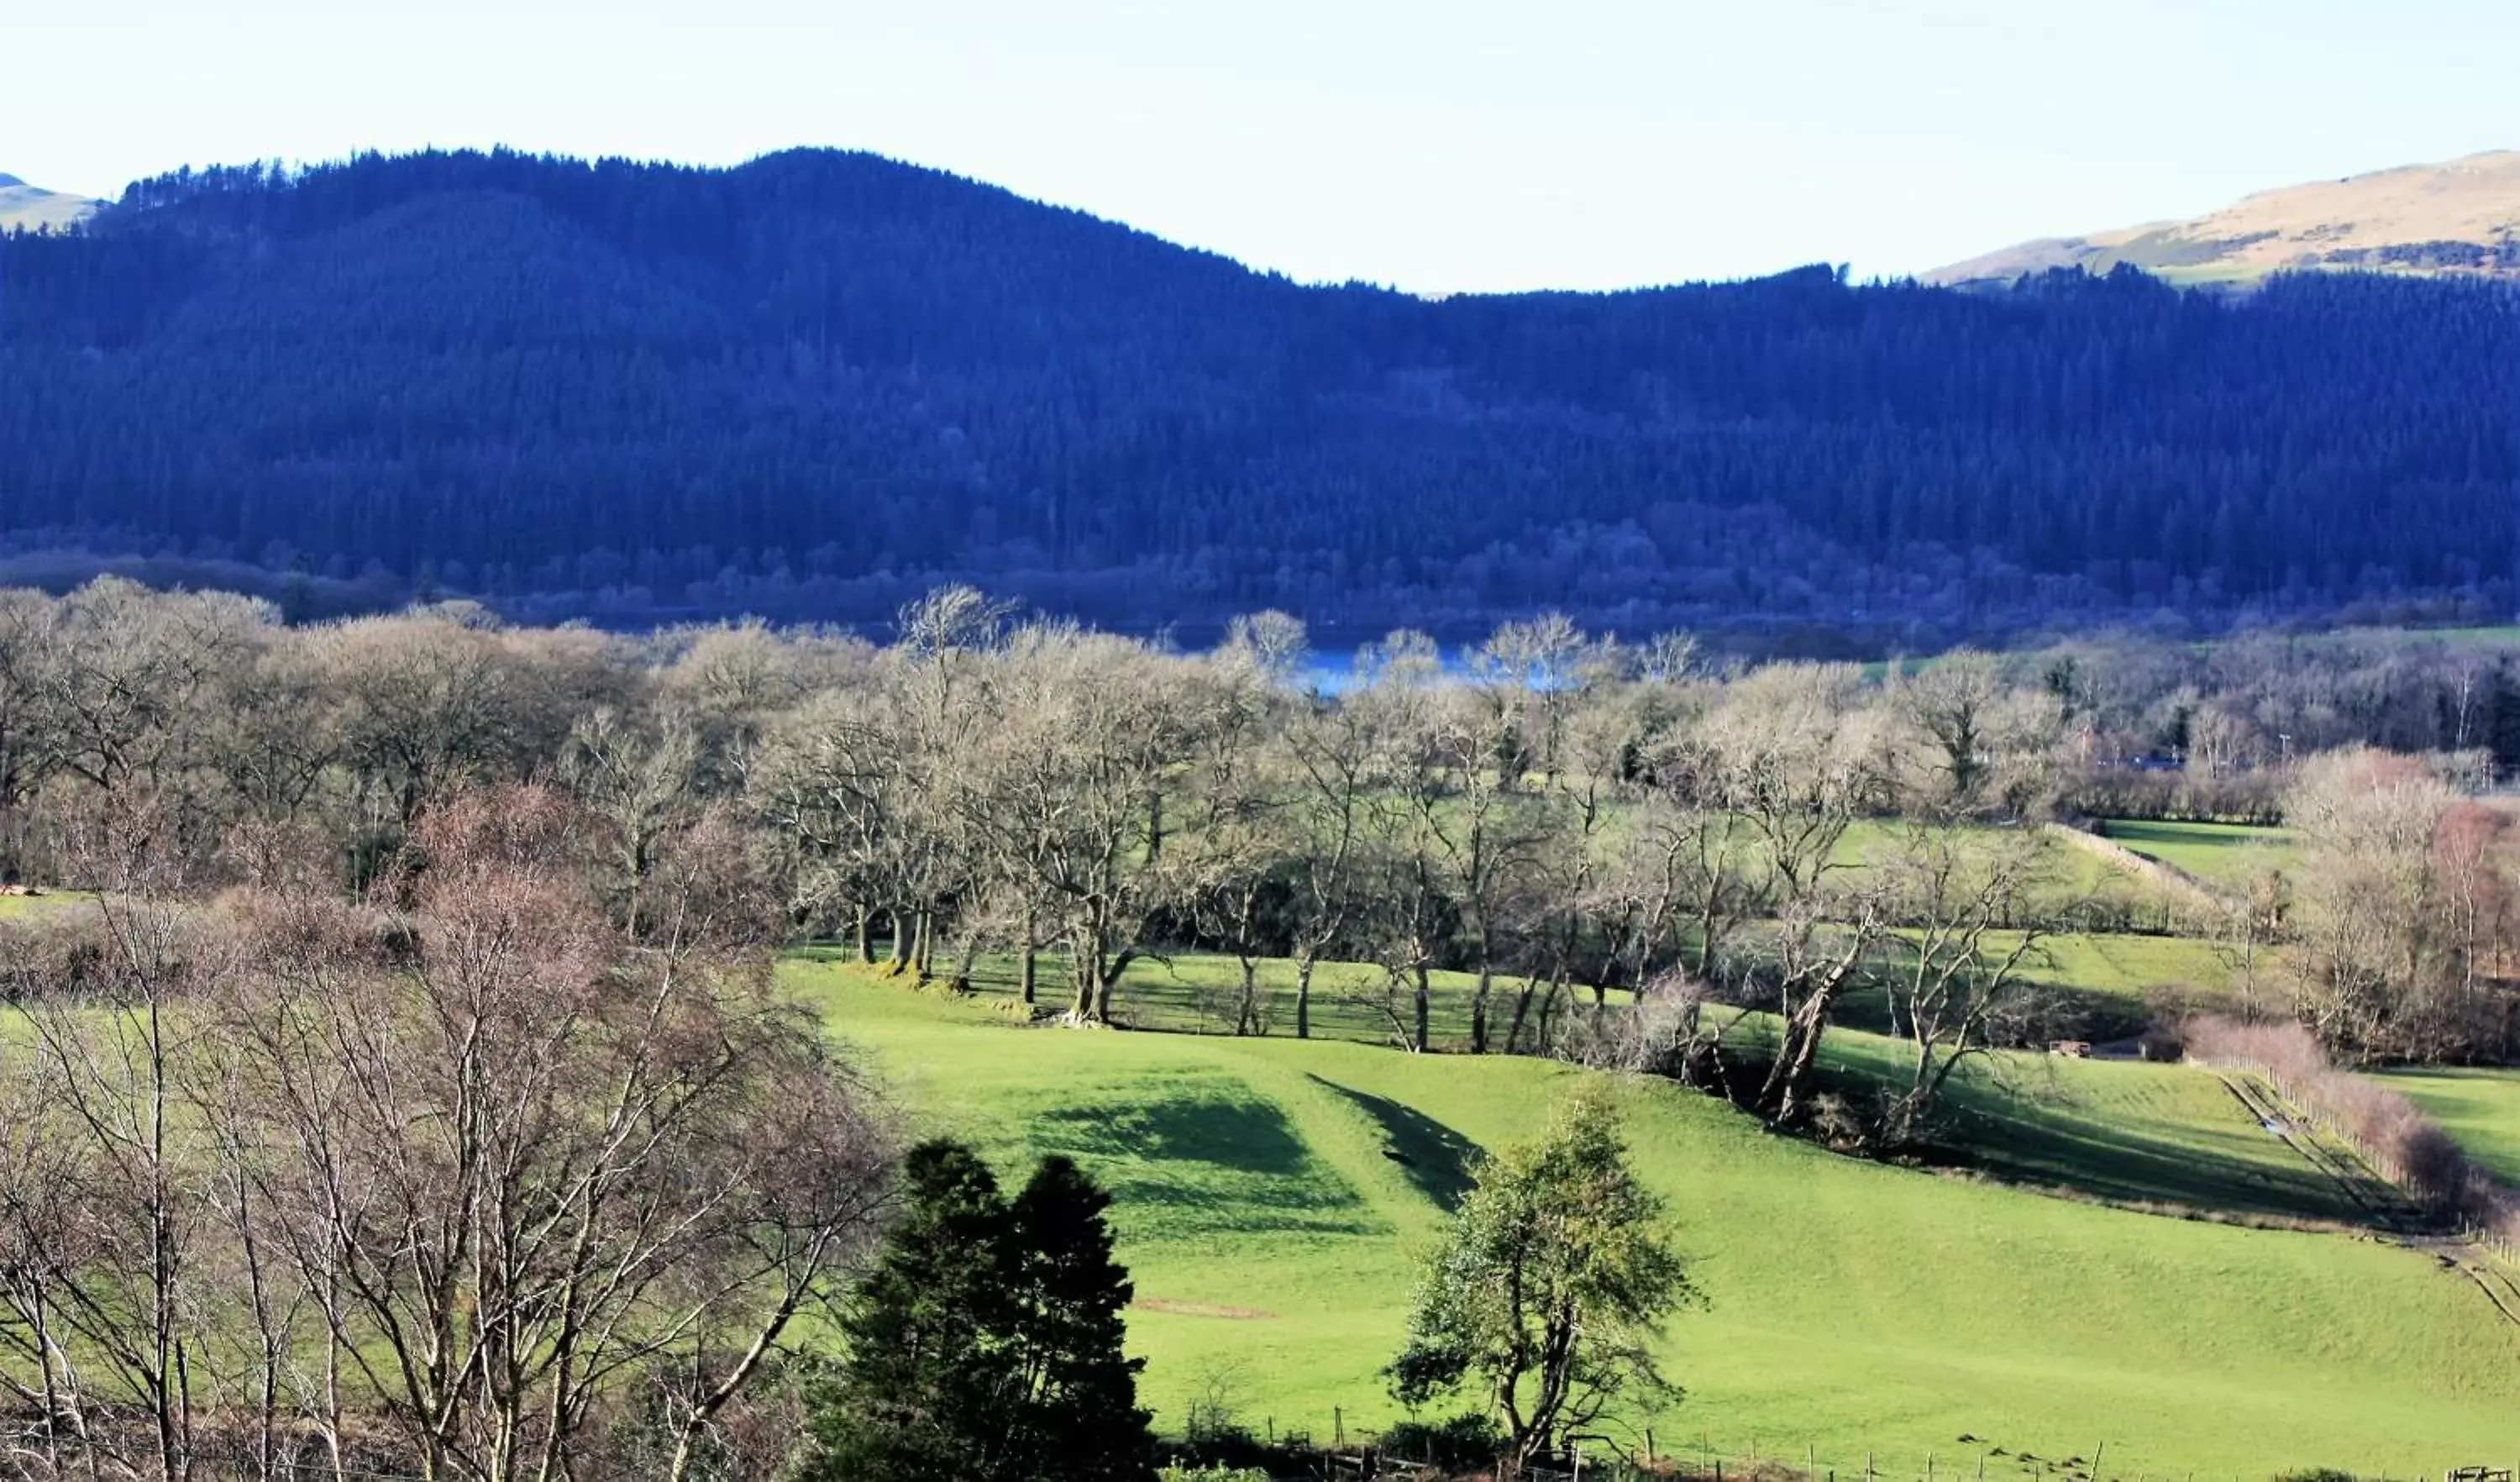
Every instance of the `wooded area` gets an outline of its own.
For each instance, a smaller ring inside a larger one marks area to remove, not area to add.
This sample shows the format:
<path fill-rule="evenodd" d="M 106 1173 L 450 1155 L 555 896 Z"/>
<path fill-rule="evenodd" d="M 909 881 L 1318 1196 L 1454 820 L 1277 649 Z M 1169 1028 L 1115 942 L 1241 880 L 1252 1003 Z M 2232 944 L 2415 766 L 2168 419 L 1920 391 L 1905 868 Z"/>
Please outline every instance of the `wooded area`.
<path fill-rule="evenodd" d="M 164 575 L 253 586 L 302 615 L 458 592 L 518 613 L 651 622 L 660 613 L 879 620 L 934 584 L 961 579 L 1139 632 L 1282 606 L 1349 648 L 1402 622 L 1464 642 L 1504 614 L 1556 607 L 1621 631 L 1737 626 L 1772 650 L 1945 646 L 2101 615 L 2211 631 L 2268 613 L 2466 616 L 2511 612 L 2520 430 L 2507 391 L 2520 350 L 2506 288 L 2329 273 L 2279 279 L 2244 298 L 2173 291 L 2139 274 L 2054 274 L 1996 294 L 1848 282 L 1824 267 L 1753 282 L 1612 293 L 1418 298 L 1362 286 L 1302 287 L 981 185 L 867 157 L 798 151 L 725 171 L 473 154 L 373 157 L 292 173 L 249 165 L 144 181 L 76 236 L 0 239 L 0 526 L 25 576 L 53 579 L 114 558 Z"/>

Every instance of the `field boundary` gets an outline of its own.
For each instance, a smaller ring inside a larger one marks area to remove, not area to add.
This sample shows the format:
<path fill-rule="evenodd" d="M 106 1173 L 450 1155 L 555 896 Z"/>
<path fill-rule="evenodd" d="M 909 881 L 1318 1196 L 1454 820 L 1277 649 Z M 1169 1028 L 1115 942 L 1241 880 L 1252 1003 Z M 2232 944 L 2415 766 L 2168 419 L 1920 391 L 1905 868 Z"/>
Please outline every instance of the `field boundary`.
<path fill-rule="evenodd" d="M 2127 875 L 2160 887 L 2177 902 L 2206 914 L 2209 919 L 2228 913 L 2236 903 L 2235 899 L 2187 872 L 2138 853 L 2117 841 L 2073 824 L 2059 823 L 2052 826 L 2063 840 Z"/>

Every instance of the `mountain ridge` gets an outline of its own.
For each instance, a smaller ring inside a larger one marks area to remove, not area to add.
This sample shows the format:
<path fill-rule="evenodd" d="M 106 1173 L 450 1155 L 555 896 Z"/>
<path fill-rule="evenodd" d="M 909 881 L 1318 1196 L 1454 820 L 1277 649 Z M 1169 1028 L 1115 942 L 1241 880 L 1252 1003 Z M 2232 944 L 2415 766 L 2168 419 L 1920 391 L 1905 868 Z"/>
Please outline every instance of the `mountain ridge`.
<path fill-rule="evenodd" d="M 12 174 L 0 172 L 0 235 L 15 230 L 65 229 L 89 216 L 101 203 L 90 199 L 37 187 Z"/>
<path fill-rule="evenodd" d="M 2105 273 L 2124 263 L 2182 284 L 2247 286 L 2285 270 L 2357 270 L 2520 280 L 2520 150 L 2493 150 L 2439 163 L 2407 165 L 2253 192 L 2231 204 L 2193 218 L 2158 220 L 2077 236 L 2034 239 L 1927 272 L 1921 281 L 1938 286 L 2006 285 L 2023 275 L 2063 267 Z"/>
<path fill-rule="evenodd" d="M 1500 614 L 1561 606 L 1627 633 L 1754 622 L 1773 632 L 1872 633 L 1909 648 L 2081 617 L 2172 622 L 2409 602 L 2453 618 L 2508 609 L 2518 452 L 2491 375 L 2512 348 L 2498 286 L 2347 274 L 2291 276 L 2247 298 L 2184 293 L 2140 275 L 2050 274 L 1999 293 L 1854 282 L 1817 265 L 1759 280 L 1602 293 L 1418 296 L 1363 286 L 1302 286 L 1088 213 L 872 155 L 794 151 L 726 169 L 496 154 L 379 155 L 301 171 L 238 166 L 139 181 L 76 235 L 1 238 L 0 564 L 51 553 L 221 571 L 250 566 L 284 603 L 326 581 L 480 596 L 518 615 L 624 621 L 746 611 L 798 620 L 876 621 L 949 579 L 1147 632 L 1276 606 L 1364 639 L 1397 625 L 1480 632 Z"/>

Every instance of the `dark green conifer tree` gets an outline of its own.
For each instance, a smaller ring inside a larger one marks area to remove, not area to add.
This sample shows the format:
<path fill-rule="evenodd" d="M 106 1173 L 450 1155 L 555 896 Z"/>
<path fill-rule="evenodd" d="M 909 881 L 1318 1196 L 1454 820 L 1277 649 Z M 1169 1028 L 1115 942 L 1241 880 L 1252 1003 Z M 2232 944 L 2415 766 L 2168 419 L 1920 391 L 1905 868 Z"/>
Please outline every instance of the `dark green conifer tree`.
<path fill-rule="evenodd" d="M 1012 1215 L 988 1167 L 958 1142 L 934 1141 L 911 1149 L 902 1165 L 907 1211 L 888 1236 L 877 1268 L 853 1297 L 841 1320 L 847 1351 L 835 1373 L 813 1398 L 814 1457 L 800 1473 L 805 1482 L 991 1482 L 1006 1475 L 1015 1357 L 1007 1339 L 1015 1312 L 1006 1278 Z"/>
<path fill-rule="evenodd" d="M 1046 1156 L 1012 1207 L 1011 1286 L 1016 1294 L 1018 1451 L 1012 1475 L 1024 1482 L 1143 1482 L 1154 1473 L 1149 1413 L 1138 1406 L 1136 1387 L 1143 1361 L 1125 1356 L 1125 1314 L 1134 1286 L 1115 1255 L 1105 1215 L 1111 1197 L 1068 1157 Z"/>
<path fill-rule="evenodd" d="M 936 1140 L 913 1149 L 903 1163 L 906 1211 L 842 1318 L 846 1351 L 834 1372 L 812 1396 L 813 1458 L 798 1472 L 802 1482 L 1150 1482 L 1154 1469 L 1149 1415 L 1136 1404 L 1136 1380 L 1144 1362 L 1126 1357 L 1124 1313 L 1134 1289 L 1114 1256 L 1105 1192 L 1068 1157 L 1047 1157 L 1012 1205 L 978 1156 L 962 1144 Z"/>

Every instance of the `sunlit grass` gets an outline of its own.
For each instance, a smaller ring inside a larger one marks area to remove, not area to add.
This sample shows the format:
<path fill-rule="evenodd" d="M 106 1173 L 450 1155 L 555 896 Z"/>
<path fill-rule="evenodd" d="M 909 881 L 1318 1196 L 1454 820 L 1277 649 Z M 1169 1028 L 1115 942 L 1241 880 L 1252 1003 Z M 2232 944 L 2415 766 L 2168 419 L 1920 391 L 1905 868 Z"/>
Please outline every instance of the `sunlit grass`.
<path fill-rule="evenodd" d="M 2317 1464 L 2411 1474 L 2509 1449 L 2508 1417 L 2520 1396 L 2520 1332 L 2429 1257 L 2348 1236 L 2248 1229 L 2098 1207 L 1978 1180 L 1857 1161 L 1771 1133 L 1720 1102 L 1661 1082 L 1630 1092 L 1639 1166 L 1664 1194 L 1711 1305 L 1675 1326 L 1667 1357 L 1691 1399 L 1659 1424 L 1667 1451 L 1677 1436 L 1855 1470 L 1869 1452 L 1884 1474 L 1920 1477 L 1928 1451 L 1949 1470 L 1997 1446 L 1990 1475 L 2019 1476 L 2017 1456 L 2088 1457 L 2105 1441 L 2109 1475 L 2249 1475 Z M 1321 1435 L 1395 1416 L 1376 1370 L 1399 1345 L 1416 1251 L 1434 1236 L 1476 1150 L 1535 1132 L 1571 1069 L 1532 1059 L 1419 1056 L 1360 1045 L 1012 1026 L 994 1005 L 914 993 L 853 967 L 795 963 L 788 979 L 888 1076 L 921 1126 L 968 1135 L 1010 1165 L 1048 1149 L 1074 1151 L 1120 1192 L 1115 1218 L 1142 1298 L 1130 1324 L 1160 1421 L 1178 1425 L 1187 1397 L 1220 1375 L 1252 1419 Z M 2250 1211 L 2318 1213 L 2321 1196 L 2206 1073 L 2176 1068 L 2023 1060 L 1967 1094 L 1983 1124 L 1968 1139 L 2004 1175 Z M 1896 1055 L 1895 1044 L 1843 1037 L 1841 1064 Z"/>

